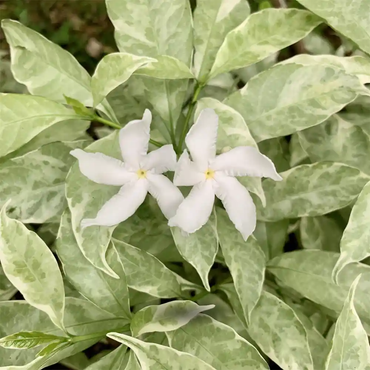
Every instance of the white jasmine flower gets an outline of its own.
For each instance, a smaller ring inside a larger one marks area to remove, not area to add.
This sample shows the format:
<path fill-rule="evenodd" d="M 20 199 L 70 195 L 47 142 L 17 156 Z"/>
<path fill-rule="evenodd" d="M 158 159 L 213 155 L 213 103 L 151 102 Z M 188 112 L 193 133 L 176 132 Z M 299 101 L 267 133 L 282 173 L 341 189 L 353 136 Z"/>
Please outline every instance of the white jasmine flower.
<path fill-rule="evenodd" d="M 146 109 L 142 119 L 129 122 L 119 133 L 119 141 L 123 162 L 119 160 L 100 153 L 89 153 L 79 149 L 71 151 L 72 155 L 78 159 L 80 171 L 89 179 L 99 184 L 121 186 L 119 192 L 104 204 L 94 219 L 84 219 L 81 223 L 82 228 L 94 225 L 105 226 L 112 226 L 118 224 L 133 215 L 138 208 L 144 201 L 148 191 L 156 199 L 162 212 L 168 219 L 174 215 L 178 206 L 182 202 L 183 197 L 179 189 L 166 177 L 162 173 L 174 170 L 176 165 L 176 155 L 171 145 L 166 145 L 147 154 L 150 135 L 151 113 Z"/>
<path fill-rule="evenodd" d="M 192 127 L 186 137 L 186 145 L 190 152 L 192 160 L 191 161 L 186 149 L 179 160 L 175 173 L 174 184 L 178 186 L 194 186 L 188 196 L 180 205 L 175 216 L 169 220 L 169 226 L 177 226 L 187 233 L 193 233 L 202 227 L 208 220 L 212 211 L 215 195 L 221 200 L 231 220 L 246 241 L 256 227 L 256 209 L 249 192 L 234 176 L 268 177 L 277 181 L 282 179 L 275 170 L 275 166 L 270 159 L 260 153 L 256 148 L 245 146 L 237 147 L 225 153 L 216 156 L 216 147 L 218 124 L 218 117 L 213 109 L 204 109 L 200 114 L 198 120 Z"/>

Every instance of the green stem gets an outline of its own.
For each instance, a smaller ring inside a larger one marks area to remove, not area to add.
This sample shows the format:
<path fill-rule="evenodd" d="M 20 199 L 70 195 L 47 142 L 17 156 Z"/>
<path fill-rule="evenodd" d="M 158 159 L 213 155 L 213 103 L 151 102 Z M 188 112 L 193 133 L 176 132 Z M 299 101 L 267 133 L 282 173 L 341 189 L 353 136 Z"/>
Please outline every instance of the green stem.
<path fill-rule="evenodd" d="M 121 129 L 122 127 L 118 124 L 111 121 L 105 119 L 99 116 L 95 115 L 92 119 L 96 121 L 104 124 L 113 128 L 117 129 Z M 152 139 L 149 139 L 150 143 L 158 147 L 161 147 L 165 145 Z"/>
<path fill-rule="evenodd" d="M 121 129 L 122 127 L 118 124 L 111 121 L 105 119 L 101 117 L 96 115 L 93 119 L 98 122 L 102 123 L 113 128 L 117 129 Z"/>
<path fill-rule="evenodd" d="M 198 99 L 200 93 L 204 85 L 197 83 L 196 87 L 195 88 L 193 98 L 189 106 L 189 108 L 186 116 L 185 121 L 178 145 L 178 149 L 181 154 L 182 151 L 182 147 L 187 133 L 189 128 L 189 123 L 194 111 L 196 103 Z"/>
<path fill-rule="evenodd" d="M 211 293 L 205 290 L 192 297 L 188 299 L 195 302 L 196 301 L 197 301 L 206 296 Z"/>
<path fill-rule="evenodd" d="M 72 336 L 69 340 L 70 343 L 75 343 L 84 341 L 92 339 L 96 339 L 105 337 L 106 335 L 107 334 L 113 330 L 110 330 L 111 331 L 100 332 L 87 335 L 77 336 Z M 113 331 L 122 332 L 126 332 L 130 330 L 130 324 L 127 325 L 117 330 L 115 330 Z"/>

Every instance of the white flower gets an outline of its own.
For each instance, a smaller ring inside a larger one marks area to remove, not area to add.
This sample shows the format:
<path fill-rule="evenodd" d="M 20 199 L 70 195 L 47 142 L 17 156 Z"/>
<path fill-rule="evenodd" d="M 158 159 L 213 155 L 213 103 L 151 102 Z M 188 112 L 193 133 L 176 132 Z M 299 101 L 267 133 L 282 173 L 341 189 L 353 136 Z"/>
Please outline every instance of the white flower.
<path fill-rule="evenodd" d="M 174 184 L 178 186 L 193 186 L 188 196 L 180 205 L 175 216 L 169 220 L 169 226 L 177 226 L 187 233 L 193 233 L 202 227 L 208 220 L 213 208 L 215 194 L 221 200 L 231 220 L 246 241 L 256 227 L 256 208 L 249 193 L 234 176 L 268 177 L 277 181 L 282 179 L 277 173 L 271 160 L 252 147 L 245 146 L 237 147 L 216 157 L 216 147 L 218 124 L 218 117 L 213 109 L 204 109 L 200 114 L 198 119 L 187 135 L 185 141 L 191 155 L 191 161 L 186 149 L 179 160 L 175 173 Z"/>
<path fill-rule="evenodd" d="M 146 109 L 142 119 L 129 122 L 119 133 L 119 141 L 123 162 L 119 160 L 100 153 L 88 153 L 79 149 L 71 151 L 72 155 L 78 159 L 80 171 L 88 178 L 98 184 L 121 186 L 119 192 L 104 204 L 94 219 L 84 219 L 81 223 L 82 228 L 94 225 L 105 226 L 111 226 L 116 225 L 133 215 L 138 208 L 144 201 L 148 191 L 156 199 L 162 212 L 168 219 L 174 215 L 178 206 L 182 202 L 183 197 L 179 189 L 166 177 L 162 173 L 174 170 L 176 165 L 176 155 L 171 145 L 166 145 L 147 154 L 150 135 L 151 113 Z"/>

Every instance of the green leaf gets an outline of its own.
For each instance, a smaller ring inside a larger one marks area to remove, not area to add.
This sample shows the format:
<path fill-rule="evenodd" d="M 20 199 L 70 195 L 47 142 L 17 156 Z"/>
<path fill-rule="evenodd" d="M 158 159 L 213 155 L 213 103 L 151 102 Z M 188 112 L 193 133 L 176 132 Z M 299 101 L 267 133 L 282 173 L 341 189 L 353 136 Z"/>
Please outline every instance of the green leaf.
<path fill-rule="evenodd" d="M 356 98 L 358 94 L 368 94 L 368 90 L 366 90 L 357 77 L 348 75 L 342 70 L 325 65 L 311 65 L 288 64 L 284 65 L 277 65 L 263 72 L 251 79 L 245 87 L 231 95 L 225 102 L 242 114 L 253 136 L 257 142 L 271 138 L 288 135 L 318 124 L 324 121 Z M 265 86 L 270 88 L 265 92 Z"/>
<path fill-rule="evenodd" d="M 206 315 L 201 314 L 193 319 L 186 325 L 177 330 L 166 333 L 171 347 L 188 353 L 202 360 L 211 365 L 216 369 L 224 370 L 228 369 L 239 370 L 264 370 L 269 368 L 256 348 L 239 335 L 230 327 L 217 321 Z"/>
<path fill-rule="evenodd" d="M 334 334 L 332 341 L 332 346 L 326 362 L 325 370 L 336 370 L 340 368 L 342 370 L 350 370 L 354 369 L 359 370 L 366 370 L 370 369 L 370 349 L 367 334 L 364 329 L 359 318 L 354 305 L 354 298 L 357 286 L 361 278 L 361 274 L 355 280 L 351 286 L 341 312 L 336 323 Z"/>
<path fill-rule="evenodd" d="M 90 90 L 90 82 L 91 78 L 87 72 L 77 61 L 71 54 L 59 46 L 53 43 L 40 34 L 14 20 L 3 20 L 2 25 L 6 38 L 11 48 L 12 66 L 12 71 L 17 81 L 26 85 L 31 94 L 43 96 L 61 103 L 65 102 L 64 95 L 70 96 L 88 106 L 92 106 L 92 98 Z"/>
<path fill-rule="evenodd" d="M 195 114 L 195 118 L 198 117 L 201 111 L 206 108 L 213 108 L 218 115 L 219 121 L 217 143 L 217 152 L 220 153 L 227 151 L 238 146 L 251 146 L 259 149 L 249 130 L 242 116 L 235 110 L 227 105 L 222 103 L 215 99 L 211 98 L 203 98 L 197 102 L 197 106 Z M 265 202 L 265 196 L 263 192 L 261 178 L 255 177 L 246 177 L 238 178 L 246 188 L 257 195 L 261 200 L 264 205 Z"/>
<path fill-rule="evenodd" d="M 156 58 L 165 55 L 175 58 L 189 66 L 191 60 L 193 47 L 192 42 L 192 24 L 190 4 L 187 0 L 165 0 L 153 3 L 146 0 L 106 0 L 108 14 L 115 28 L 115 37 L 118 48 L 121 52 L 129 53 L 145 57 Z M 183 103 L 186 96 L 188 81 L 162 81 L 146 77 L 141 78 L 142 87 L 141 92 L 145 91 L 145 97 L 173 134 L 176 123 L 180 115 Z"/>
<path fill-rule="evenodd" d="M 333 271 L 333 277 L 337 280 L 338 275 L 343 268 L 350 263 L 354 262 L 358 262 L 370 256 L 370 231 L 368 223 L 370 212 L 370 183 L 367 183 L 360 194 L 352 210 L 348 224 L 343 234 L 340 244 L 340 249 L 341 255 Z"/>
<path fill-rule="evenodd" d="M 207 315 L 224 324 L 234 329 L 238 334 L 248 340 L 248 335 L 244 325 L 235 314 L 232 309 L 229 303 L 224 300 L 218 295 L 212 293 L 196 301 L 200 304 L 205 305 L 213 304 L 215 307 L 207 313 Z"/>
<path fill-rule="evenodd" d="M 299 165 L 301 164 L 305 164 L 310 163 L 310 161 L 308 157 L 308 155 L 304 150 L 300 142 L 299 138 L 298 133 L 294 133 L 293 135 L 292 133 L 291 139 L 289 143 L 290 161 L 289 160 L 290 167 L 294 167 Z"/>
<path fill-rule="evenodd" d="M 18 157 L 22 156 L 43 146 L 52 143 L 61 141 L 62 142 L 69 142 L 77 140 L 84 140 L 87 144 L 88 140 L 92 140 L 92 138 L 86 134 L 86 130 L 90 127 L 90 121 L 72 120 L 58 122 L 42 131 L 29 141 L 18 149 L 1 158 L 0 159 L 0 164 L 12 158 Z"/>
<path fill-rule="evenodd" d="M 60 217 L 66 206 L 65 193 L 65 185 L 64 181 L 71 166 L 75 160 L 69 153 L 72 149 L 85 147 L 86 141 L 78 141 L 67 143 L 52 143 L 44 146 L 37 150 L 28 153 L 23 156 L 11 159 L 5 162 L 0 164 L 0 206 L 4 205 L 7 200 L 11 199 L 9 208 L 11 208 L 10 215 L 25 223 L 41 223 L 46 222 L 54 217 Z"/>
<path fill-rule="evenodd" d="M 210 291 L 208 276 L 216 257 L 218 251 L 217 222 L 215 213 L 213 212 L 207 223 L 199 230 L 194 233 L 188 235 L 184 235 L 182 230 L 179 227 L 171 228 L 171 230 L 175 244 L 181 256 L 195 268 L 199 275 L 205 288 Z"/>
<path fill-rule="evenodd" d="M 90 109 L 85 107 L 85 105 L 79 101 L 70 97 L 66 96 L 64 96 L 66 103 L 71 106 L 76 114 L 80 116 L 88 117 L 92 119 L 95 117 L 94 112 Z"/>
<path fill-rule="evenodd" d="M 61 328 L 64 328 L 63 319 L 64 315 L 65 297 L 62 277 L 57 263 L 52 253 L 40 238 L 35 233 L 30 231 L 20 222 L 6 217 L 6 205 L 1 209 L 0 222 L 0 258 L 2 266 L 7 277 L 10 281 L 22 294 L 27 302 L 37 308 L 47 313 L 54 324 Z"/>
<path fill-rule="evenodd" d="M 89 365 L 89 360 L 87 356 L 82 352 L 81 352 L 66 358 L 59 362 L 63 365 L 71 369 L 72 370 L 85 370 Z"/>
<path fill-rule="evenodd" d="M 289 220 L 282 220 L 277 222 L 268 222 L 258 221 L 255 230 L 253 234 L 257 240 L 258 243 L 261 247 L 266 257 L 266 260 L 269 260 L 283 253 L 286 240 L 288 236 L 288 232 Z"/>
<path fill-rule="evenodd" d="M 131 326 L 132 335 L 136 337 L 145 333 L 156 332 L 166 332 L 175 330 L 185 325 L 196 316 L 200 313 L 214 308 L 214 305 L 200 306 L 191 301 L 174 301 L 163 304 L 154 306 L 148 306 L 137 312 L 132 319 Z"/>
<path fill-rule="evenodd" d="M 40 357 L 49 356 L 71 346 L 73 344 L 63 341 L 65 342 L 53 342 L 49 344 L 40 351 L 37 355 L 37 357 Z"/>
<path fill-rule="evenodd" d="M 142 370 L 164 370 L 168 369 L 175 370 L 192 370 L 196 369 L 201 370 L 215 370 L 215 369 L 201 360 L 187 353 L 181 352 L 168 347 L 152 343 L 146 343 L 142 341 L 123 334 L 115 333 L 109 333 L 107 336 L 112 339 L 124 344 L 131 348 L 139 360 Z"/>
<path fill-rule="evenodd" d="M 56 328 L 45 313 L 31 306 L 25 301 L 0 302 L 0 335 L 5 336 L 21 331 L 41 331 L 48 334 L 57 335 L 63 335 L 63 332 Z M 95 305 L 85 300 L 73 298 L 66 298 L 65 325 L 69 332 L 74 335 L 88 335 L 102 331 L 102 324 L 106 330 L 119 330 L 122 326 L 122 319 L 117 318 L 110 314 L 97 308 Z M 17 351 L 0 348 L 0 365 L 2 370 L 39 370 L 82 351 L 91 346 L 99 340 L 99 337 L 94 339 L 86 339 L 67 348 L 61 349 L 43 357 L 39 357 L 34 360 L 38 350 L 32 349 Z"/>
<path fill-rule="evenodd" d="M 340 242 L 343 234 L 343 230 L 340 226 L 335 219 L 325 216 L 320 216 L 318 217 L 303 217 L 300 222 L 300 236 L 303 248 L 306 249 L 316 249 L 335 252 L 339 252 Z"/>
<path fill-rule="evenodd" d="M 131 357 L 127 351 L 127 346 L 122 345 L 116 349 L 105 356 L 91 365 L 87 366 L 85 370 L 123 370 L 127 369 L 128 370 L 132 369 L 128 366 L 129 357 Z M 132 370 L 136 370 L 133 368 Z"/>
<path fill-rule="evenodd" d="M 17 291 L 17 289 L 13 286 L 4 273 L 2 266 L 0 264 L 0 301 L 5 301 L 9 300 L 14 296 Z"/>
<path fill-rule="evenodd" d="M 197 5 L 194 11 L 194 45 L 195 49 L 194 60 L 194 65 L 195 73 L 200 81 L 205 80 L 213 65 L 218 49 L 222 44 L 227 34 L 236 27 L 240 25 L 250 14 L 250 10 L 248 2 L 243 0 L 239 0 L 231 2 L 227 0 L 214 0 L 210 2 L 206 0 L 198 0 Z"/>
<path fill-rule="evenodd" d="M 173 262 L 176 261 L 183 262 L 182 258 L 179 254 L 175 246 L 171 231 L 168 225 L 168 221 L 160 210 L 157 201 L 152 197 L 147 197 L 143 204 L 138 209 L 133 216 L 132 216 L 124 222 L 118 225 L 113 234 L 113 238 L 123 241 L 149 253 L 153 255 L 163 262 L 169 261 Z"/>
<path fill-rule="evenodd" d="M 370 3 L 366 0 L 298 0 L 298 2 L 327 21 L 332 27 L 353 41 L 358 44 L 358 46 L 366 52 L 370 54 L 370 35 L 368 26 L 370 21 Z"/>
<path fill-rule="evenodd" d="M 126 243 L 113 239 L 114 243 L 122 262 L 127 278 L 127 282 L 130 288 L 149 294 L 155 297 L 164 298 L 172 298 L 181 296 L 181 278 L 170 270 L 160 261 L 157 258 L 150 254 Z"/>
<path fill-rule="evenodd" d="M 272 54 L 298 41 L 303 38 L 322 22 L 319 18 L 307 11 L 295 9 L 267 9 L 250 15 L 245 21 L 232 31 L 228 33 L 218 52 L 209 77 L 212 78 L 219 74 L 251 65 L 260 61 Z"/>
<path fill-rule="evenodd" d="M 67 278 L 80 293 L 86 298 L 102 309 L 118 317 L 126 319 L 131 319 L 128 288 L 126 282 L 126 277 L 118 254 L 113 245 L 108 248 L 106 256 L 108 262 L 111 267 L 119 277 L 119 280 L 113 278 L 91 264 L 83 255 L 78 246 L 72 230 L 70 211 L 66 210 L 62 216 L 57 240 L 55 245 L 57 254 L 62 263 L 63 271 Z"/>
<path fill-rule="evenodd" d="M 294 63 L 305 65 L 327 65 L 344 70 L 348 74 L 357 76 L 363 84 L 370 83 L 370 59 L 358 55 L 351 57 L 341 57 L 333 55 L 316 55 L 300 54 L 281 62 L 281 64 Z"/>
<path fill-rule="evenodd" d="M 112 91 L 117 87 L 127 81 L 135 71 L 151 62 L 155 61 L 155 59 L 146 57 L 142 57 L 127 53 L 111 53 L 103 58 L 99 63 L 91 80 L 91 87 L 93 96 L 94 106 L 99 105 L 102 100 Z"/>
<path fill-rule="evenodd" d="M 265 266 L 265 256 L 257 242 L 251 235 L 246 242 L 245 242 L 230 220 L 227 214 L 223 209 L 217 208 L 217 229 L 223 256 L 232 276 L 237 293 L 243 308 L 244 315 L 247 322 L 249 322 L 251 313 L 260 297 L 264 280 Z"/>
<path fill-rule="evenodd" d="M 143 67 L 139 68 L 134 74 L 144 76 L 160 79 L 167 79 L 171 80 L 184 79 L 190 79 L 195 78 L 187 65 L 183 62 L 173 57 L 166 55 L 160 55 L 156 56 L 156 60 Z"/>
<path fill-rule="evenodd" d="M 358 286 L 355 299 L 355 303 L 356 309 L 364 323 L 370 325 L 370 266 L 358 263 L 346 266 L 338 277 L 338 285 L 332 279 L 332 272 L 340 254 L 329 252 L 312 250 L 298 251 L 284 254 L 270 261 L 268 265 L 268 270 L 277 277 L 278 281 L 294 290 L 308 299 L 328 309 L 328 313 L 333 317 L 337 317 L 342 309 L 345 300 L 350 286 L 355 278 L 362 273 L 364 276 Z"/>
<path fill-rule="evenodd" d="M 277 172 L 282 172 L 287 170 L 291 168 L 289 161 L 289 145 L 285 137 L 280 137 L 278 138 L 274 138 L 263 141 L 259 143 L 259 148 L 262 154 L 266 155 L 267 157 L 271 159 L 274 164 L 276 168 Z"/>
<path fill-rule="evenodd" d="M 52 342 L 64 342 L 69 338 L 57 336 L 41 332 L 33 331 L 31 332 L 20 332 L 4 337 L 0 339 L 0 346 L 11 349 L 27 349 L 35 347 L 46 344 Z"/>
<path fill-rule="evenodd" d="M 115 227 L 107 227 L 93 226 L 81 230 L 80 224 L 83 218 L 94 218 L 105 202 L 118 192 L 118 187 L 104 185 L 96 183 L 90 180 L 81 173 L 79 169 L 78 163 L 75 163 L 68 174 L 66 181 L 66 195 L 68 204 L 72 217 L 72 226 L 75 237 L 83 255 L 96 267 L 115 278 L 119 277 L 112 269 L 107 262 L 105 256 L 112 233 Z M 122 159 L 118 142 L 118 130 L 110 135 L 99 140 L 88 146 L 85 150 L 89 152 L 100 152 L 118 159 Z"/>
<path fill-rule="evenodd" d="M 370 155 L 370 136 L 363 131 L 360 127 L 354 125 L 350 122 L 345 120 L 338 115 L 334 115 L 325 122 L 321 124 L 298 133 L 300 143 L 303 149 L 309 156 L 313 162 L 320 161 L 331 161 L 343 163 L 357 168 L 367 174 L 370 174 L 370 165 L 368 159 Z"/>
<path fill-rule="evenodd" d="M 287 171 L 279 174 L 284 178 L 279 182 L 271 181 L 268 179 L 263 182 L 263 188 L 266 195 L 267 203 L 266 208 L 258 207 L 257 212 L 258 218 L 265 221 L 277 221 L 286 218 L 291 218 L 322 215 L 344 207 L 350 204 L 358 195 L 361 191 L 364 185 L 369 181 L 369 177 L 362 173 L 357 169 L 343 164 L 327 162 L 321 162 L 310 165 L 302 165 Z"/>
<path fill-rule="evenodd" d="M 292 309 L 282 301 L 270 293 L 263 292 L 259 301 L 252 313 L 248 332 L 265 354 L 280 366 L 281 368 L 289 370 L 297 369 L 304 370 L 313 370 L 313 363 L 309 347 L 307 334 L 304 327 Z"/>
<path fill-rule="evenodd" d="M 41 97 L 27 95 L 13 94 L 0 94 L 0 105 L 1 109 L 0 122 L 0 156 L 3 156 L 14 151 L 22 146 L 46 129 L 59 122 L 71 120 L 80 118 L 72 111 L 60 104 Z"/>
<path fill-rule="evenodd" d="M 4 301 L 0 302 L 0 336 L 5 337 L 21 331 L 37 331 L 54 335 L 63 335 L 62 331 L 59 331 L 44 312 L 37 309 L 28 304 L 26 301 L 19 301 L 14 300 L 10 301 Z M 18 366 L 24 365 L 32 361 L 36 356 L 38 349 L 28 349 L 20 351 L 0 347 L 0 370 L 1 366 L 20 365 Z"/>
<path fill-rule="evenodd" d="M 304 327 L 306 331 L 311 354 L 313 361 L 314 369 L 324 369 L 325 361 L 330 349 L 327 341 L 319 332 L 314 326 L 310 318 L 308 318 L 300 308 L 296 305 L 288 303 Z"/>

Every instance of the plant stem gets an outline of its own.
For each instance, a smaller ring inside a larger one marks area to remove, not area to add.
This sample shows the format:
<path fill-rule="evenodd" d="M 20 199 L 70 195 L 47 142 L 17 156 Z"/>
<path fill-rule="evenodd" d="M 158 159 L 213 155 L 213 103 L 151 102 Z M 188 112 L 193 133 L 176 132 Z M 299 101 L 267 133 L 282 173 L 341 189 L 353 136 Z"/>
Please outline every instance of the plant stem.
<path fill-rule="evenodd" d="M 113 128 L 117 129 L 121 129 L 122 127 L 118 124 L 111 121 L 105 119 L 101 117 L 96 115 L 93 119 L 98 122 L 102 123 Z"/>
<path fill-rule="evenodd" d="M 197 84 L 195 88 L 193 98 L 189 106 L 189 108 L 186 116 L 184 125 L 180 138 L 178 146 L 178 149 L 181 154 L 182 151 L 182 147 L 187 133 L 189 128 L 189 123 L 194 111 L 194 109 L 200 93 L 203 87 L 203 85 L 198 83 Z"/>
<path fill-rule="evenodd" d="M 113 330 L 109 330 L 111 331 L 99 332 L 87 335 L 77 336 L 72 336 L 69 340 L 69 342 L 74 343 L 75 343 L 92 339 L 95 339 L 105 337 L 106 335 L 107 334 Z M 130 324 L 127 325 L 115 331 L 120 332 L 125 332 L 130 330 Z"/>
<path fill-rule="evenodd" d="M 195 302 L 196 301 L 197 301 L 206 296 L 211 293 L 205 290 L 192 297 L 188 299 Z"/>
<path fill-rule="evenodd" d="M 118 124 L 111 121 L 105 119 L 99 116 L 95 115 L 92 119 L 96 121 L 104 124 L 113 128 L 117 129 L 121 129 L 122 127 Z M 166 144 L 163 144 L 152 139 L 150 139 L 149 142 L 157 147 L 161 147 Z"/>

